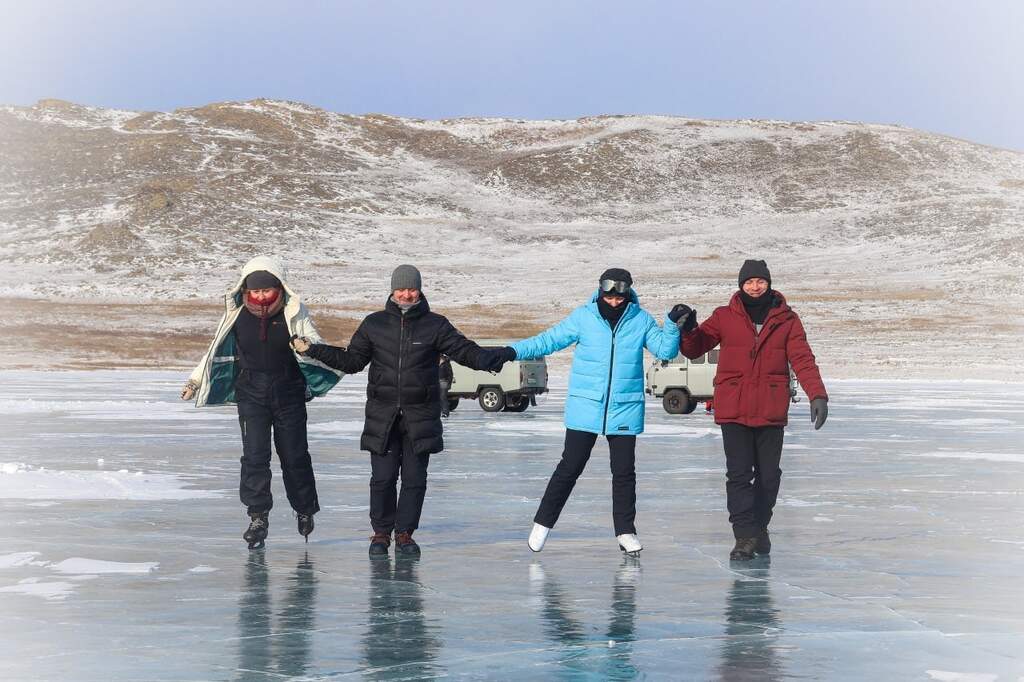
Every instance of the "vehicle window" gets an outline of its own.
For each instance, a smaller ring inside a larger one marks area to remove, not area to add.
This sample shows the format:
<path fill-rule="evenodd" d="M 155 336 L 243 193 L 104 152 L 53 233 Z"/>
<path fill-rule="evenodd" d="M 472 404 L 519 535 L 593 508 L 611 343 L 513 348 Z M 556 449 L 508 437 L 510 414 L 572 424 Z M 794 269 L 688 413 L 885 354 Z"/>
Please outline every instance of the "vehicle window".
<path fill-rule="evenodd" d="M 720 351 L 719 349 L 714 349 L 708 352 L 708 359 L 709 363 L 714 364 L 718 364 Z"/>
<path fill-rule="evenodd" d="M 705 362 L 705 356 L 701 356 L 701 357 L 694 359 L 690 359 L 690 364 L 704 364 Z"/>

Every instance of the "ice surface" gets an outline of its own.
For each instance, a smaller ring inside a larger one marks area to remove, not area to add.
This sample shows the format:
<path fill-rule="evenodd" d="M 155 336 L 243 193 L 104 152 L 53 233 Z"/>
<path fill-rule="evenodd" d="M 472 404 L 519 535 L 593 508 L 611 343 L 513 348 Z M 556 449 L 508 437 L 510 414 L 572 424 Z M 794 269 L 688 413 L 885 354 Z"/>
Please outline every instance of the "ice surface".
<path fill-rule="evenodd" d="M 775 522 L 772 560 L 730 565 L 721 438 L 708 415 L 669 416 L 651 401 L 647 417 L 652 434 L 638 443 L 638 528 L 646 549 L 639 561 L 622 558 L 612 537 L 607 449 L 601 443 L 542 554 L 532 555 L 524 543 L 539 497 L 560 453 L 565 377 L 553 376 L 554 392 L 526 413 L 491 415 L 464 401 L 446 423 L 447 452 L 433 457 L 423 523 L 416 535 L 424 550 L 422 560 L 372 562 L 366 557 L 368 455 L 357 451 L 364 379 L 348 376 L 330 396 L 310 403 L 310 435 L 323 510 L 308 546 L 301 541 L 277 474 L 268 548 L 249 553 L 240 537 L 246 520 L 236 497 L 239 439 L 232 409 L 193 410 L 176 399 L 182 376 L 163 372 L 2 372 L 6 408 L 1 411 L 0 496 L 0 641 L 5 642 L 0 679 L 149 680 L 410 679 L 440 677 L 483 679 L 1019 680 L 1024 673 L 1024 387 L 1016 384 L 852 381 L 831 382 L 830 420 L 821 432 L 811 430 L 806 401 L 794 406 L 783 462 L 784 480 Z M 135 487 L 112 500 L 100 477 L 120 473 Z M 23 478 L 41 473 L 61 482 L 45 498 Z"/>

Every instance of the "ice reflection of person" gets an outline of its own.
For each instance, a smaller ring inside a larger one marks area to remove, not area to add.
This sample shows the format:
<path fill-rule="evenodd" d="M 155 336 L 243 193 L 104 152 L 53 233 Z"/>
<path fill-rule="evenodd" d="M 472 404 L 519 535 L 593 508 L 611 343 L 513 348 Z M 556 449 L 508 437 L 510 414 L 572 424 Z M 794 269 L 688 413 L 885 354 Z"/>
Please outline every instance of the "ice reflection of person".
<path fill-rule="evenodd" d="M 442 645 L 437 626 L 428 622 L 424 614 L 422 594 L 418 576 L 418 561 L 410 558 L 370 561 L 371 579 L 369 596 L 367 628 L 362 638 L 363 660 L 368 669 L 362 672 L 365 678 L 376 680 L 433 678 L 443 676 L 444 672 L 435 662 Z"/>
<path fill-rule="evenodd" d="M 307 674 L 311 652 L 310 632 L 315 628 L 317 580 L 312 561 L 306 554 L 300 559 L 286 587 L 284 603 L 279 606 L 275 616 L 269 589 L 269 573 L 264 553 L 252 553 L 246 567 L 245 587 L 239 602 L 238 626 L 239 636 L 239 659 L 237 667 L 240 680 L 250 680 L 255 675 L 290 678 Z"/>
<path fill-rule="evenodd" d="M 255 673 L 269 672 L 272 668 L 272 653 L 270 647 L 270 642 L 272 631 L 272 618 L 270 596 L 268 585 L 269 578 L 264 552 L 249 553 L 245 571 L 245 586 L 238 603 L 238 639 L 239 643 L 237 672 L 239 680 L 248 680 Z"/>
<path fill-rule="evenodd" d="M 315 601 L 318 587 L 316 574 L 312 560 L 305 553 L 297 564 L 293 575 L 289 577 L 285 592 L 285 603 L 279 607 L 275 624 L 278 635 L 275 640 L 274 649 L 276 668 L 280 674 L 290 677 L 302 677 L 307 673 L 311 655 L 311 639 L 310 634 L 315 627 L 316 615 Z"/>
<path fill-rule="evenodd" d="M 720 653 L 720 661 L 717 667 L 717 678 L 728 682 L 750 680 L 769 682 L 785 678 L 776 648 L 776 638 L 781 625 L 778 611 L 772 603 L 770 580 L 751 577 L 735 578 L 727 597 L 725 612 L 725 633 Z"/>
<path fill-rule="evenodd" d="M 540 612 L 546 636 L 558 647 L 558 664 L 564 669 L 559 672 L 576 674 L 584 673 L 608 680 L 635 680 L 640 673 L 633 663 L 631 642 L 635 639 L 636 591 L 641 573 L 639 559 L 624 555 L 622 564 L 615 575 L 607 631 L 588 634 L 587 628 L 571 609 L 569 596 L 558 580 L 548 577 L 540 564 L 531 564 L 531 582 L 540 589 Z"/>

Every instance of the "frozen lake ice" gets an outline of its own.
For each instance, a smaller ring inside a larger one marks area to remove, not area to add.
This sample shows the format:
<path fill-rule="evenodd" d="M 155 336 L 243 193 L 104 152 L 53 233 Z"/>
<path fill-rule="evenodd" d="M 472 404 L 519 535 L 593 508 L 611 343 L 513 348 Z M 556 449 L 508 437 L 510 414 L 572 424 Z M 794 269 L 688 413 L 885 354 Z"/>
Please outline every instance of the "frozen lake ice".
<path fill-rule="evenodd" d="M 368 560 L 368 454 L 358 451 L 365 378 L 348 376 L 330 396 L 310 403 L 310 441 L 323 508 L 308 546 L 297 534 L 275 464 L 275 506 L 266 550 L 249 552 L 240 537 L 246 521 L 236 493 L 240 442 L 233 408 L 196 410 L 176 399 L 184 375 L 172 372 L 0 372 L 0 624 L 3 680 L 218 680 L 467 678 L 471 679 L 1024 680 L 1024 388 L 1020 384 L 856 381 L 831 382 L 830 420 L 819 433 L 811 430 L 805 400 L 793 407 L 783 458 L 783 485 L 774 521 L 772 559 L 730 565 L 721 438 L 709 415 L 670 416 L 654 400 L 648 404 L 648 433 L 638 444 L 638 530 L 646 548 L 638 561 L 622 557 L 612 536 L 607 449 L 602 440 L 542 554 L 532 555 L 524 542 L 539 498 L 561 451 L 564 377 L 552 377 L 553 392 L 527 413 L 489 415 L 465 401 L 446 423 L 447 452 L 433 457 L 421 529 L 422 560 Z"/>

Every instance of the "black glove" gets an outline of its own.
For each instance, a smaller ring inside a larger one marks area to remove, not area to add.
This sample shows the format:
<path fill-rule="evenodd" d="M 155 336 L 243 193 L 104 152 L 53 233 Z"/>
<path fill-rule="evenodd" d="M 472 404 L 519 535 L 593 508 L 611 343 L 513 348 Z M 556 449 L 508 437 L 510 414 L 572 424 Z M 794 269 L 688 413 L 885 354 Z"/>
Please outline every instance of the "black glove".
<path fill-rule="evenodd" d="M 502 348 L 486 351 L 489 357 L 485 358 L 486 371 L 497 372 L 501 371 L 502 367 L 505 363 L 516 359 L 516 351 L 511 347 L 506 346 Z"/>
<path fill-rule="evenodd" d="M 684 332 L 692 330 L 697 326 L 696 319 L 696 311 L 685 304 L 676 304 L 668 314 L 669 319 L 679 327 Z"/>
<path fill-rule="evenodd" d="M 816 398 L 810 401 L 810 407 L 811 419 L 814 424 L 815 431 L 816 430 L 820 429 L 827 419 L 828 411 L 826 398 Z"/>

